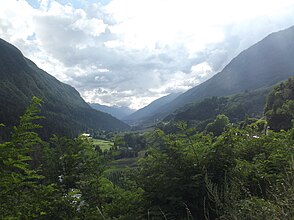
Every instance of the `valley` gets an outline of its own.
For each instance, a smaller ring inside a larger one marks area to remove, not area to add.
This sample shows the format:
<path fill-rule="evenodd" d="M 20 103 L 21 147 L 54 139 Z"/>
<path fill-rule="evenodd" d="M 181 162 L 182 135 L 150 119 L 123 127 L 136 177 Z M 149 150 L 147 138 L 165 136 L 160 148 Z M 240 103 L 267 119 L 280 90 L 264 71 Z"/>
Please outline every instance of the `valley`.
<path fill-rule="evenodd" d="M 11 44 L 1 39 L 0 46 L 0 219 L 115 219 L 119 220 L 147 219 L 293 219 L 294 215 L 294 80 L 294 26 L 283 30 L 270 34 L 235 57 L 220 71 L 202 83 L 184 92 L 171 93 L 156 100 L 136 111 L 128 107 L 107 106 L 96 103 L 88 104 L 74 87 L 61 82 L 40 68 Z M 99 69 L 100 73 L 111 74 L 106 69 Z M 106 88 L 102 93 L 106 96 Z M 132 90 L 125 93 L 132 94 Z"/>

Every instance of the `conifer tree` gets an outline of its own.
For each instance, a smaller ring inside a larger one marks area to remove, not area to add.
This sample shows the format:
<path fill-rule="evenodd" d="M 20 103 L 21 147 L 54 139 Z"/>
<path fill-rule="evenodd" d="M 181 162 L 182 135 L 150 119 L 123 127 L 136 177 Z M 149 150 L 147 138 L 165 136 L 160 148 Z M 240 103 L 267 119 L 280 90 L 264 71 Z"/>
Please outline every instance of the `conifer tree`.
<path fill-rule="evenodd" d="M 36 97 L 33 97 L 31 105 L 27 109 L 24 115 L 20 117 L 20 121 L 19 125 L 15 126 L 13 132 L 11 141 L 0 144 L 0 199 L 1 203 L 0 210 L 0 218 L 10 218 L 15 217 L 19 218 L 26 217 L 26 218 L 33 217 L 38 211 L 38 199 L 34 198 L 36 191 L 41 190 L 39 182 L 43 177 L 30 167 L 30 162 L 32 159 L 30 155 L 35 147 L 44 144 L 38 135 L 38 134 L 31 130 L 41 127 L 37 124 L 34 124 L 34 121 L 42 117 L 37 115 L 40 113 L 39 107 L 42 101 Z"/>

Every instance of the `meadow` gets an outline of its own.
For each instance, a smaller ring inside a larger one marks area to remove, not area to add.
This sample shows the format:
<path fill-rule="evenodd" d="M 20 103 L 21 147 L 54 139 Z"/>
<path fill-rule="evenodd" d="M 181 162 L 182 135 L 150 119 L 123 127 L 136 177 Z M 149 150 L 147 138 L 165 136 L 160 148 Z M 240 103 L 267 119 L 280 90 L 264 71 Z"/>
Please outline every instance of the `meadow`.
<path fill-rule="evenodd" d="M 93 143 L 95 146 L 99 146 L 102 151 L 104 152 L 105 150 L 109 150 L 114 144 L 113 142 L 105 140 L 100 139 L 96 139 L 92 138 L 93 142 Z"/>

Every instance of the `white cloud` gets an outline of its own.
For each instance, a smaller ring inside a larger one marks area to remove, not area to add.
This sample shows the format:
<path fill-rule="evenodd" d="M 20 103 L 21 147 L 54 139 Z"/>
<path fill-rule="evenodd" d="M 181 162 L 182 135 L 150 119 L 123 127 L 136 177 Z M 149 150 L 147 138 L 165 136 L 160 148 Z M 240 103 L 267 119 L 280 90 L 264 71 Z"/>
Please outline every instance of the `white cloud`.
<path fill-rule="evenodd" d="M 202 78 L 210 74 L 211 72 L 212 74 L 212 70 L 211 66 L 206 62 L 204 62 L 199 64 L 198 64 L 191 67 L 191 71 L 195 74 L 200 76 Z"/>
<path fill-rule="evenodd" d="M 278 1 L 258 0 L 241 1 L 231 0 L 216 1 L 216 0 L 199 1 L 191 0 L 171 0 L 167 1 L 149 0 L 113 0 L 107 7 L 108 12 L 112 14 L 119 23 L 110 28 L 113 32 L 122 36 L 120 44 L 116 44 L 129 48 L 140 49 L 146 48 L 155 49 L 157 44 L 164 45 L 182 44 L 189 51 L 191 55 L 204 49 L 208 44 L 220 42 L 224 40 L 224 34 L 223 30 L 224 26 L 246 21 L 257 17 L 268 16 L 281 13 L 286 8 L 293 7 L 293 1 L 285 0 Z"/>
<path fill-rule="evenodd" d="M 69 1 L 65 5 L 56 0 L 39 0 L 40 8 L 32 7 L 24 0 L 10 0 L 0 2 L 0 36 L 20 48 L 23 53 L 43 69 L 59 79 L 76 87 L 87 101 L 97 102 L 110 105 L 126 105 L 137 108 L 147 104 L 157 98 L 172 92 L 184 91 L 202 82 L 220 70 L 235 56 L 242 51 L 272 32 L 294 25 L 294 0 L 267 1 L 263 0 L 225 0 L 221 1 L 213 0 L 202 1 L 186 0 L 113 0 L 108 4 L 91 3 L 84 1 L 77 7 L 77 1 Z"/>
<path fill-rule="evenodd" d="M 91 19 L 87 19 L 79 20 L 75 21 L 75 23 L 71 25 L 73 29 L 73 30 L 77 30 L 84 31 L 85 33 L 90 35 L 96 37 L 105 32 L 105 30 L 107 26 L 108 25 L 104 24 L 103 20 L 93 18 Z"/>
<path fill-rule="evenodd" d="M 4 4 L 2 0 L 0 7 L 0 37 L 13 42 L 26 41 L 26 37 L 32 35 L 34 30 L 34 26 L 30 24 L 32 24 L 32 18 L 31 14 L 34 14 L 34 9 L 30 7 L 28 3 L 24 1 L 5 1 Z"/>

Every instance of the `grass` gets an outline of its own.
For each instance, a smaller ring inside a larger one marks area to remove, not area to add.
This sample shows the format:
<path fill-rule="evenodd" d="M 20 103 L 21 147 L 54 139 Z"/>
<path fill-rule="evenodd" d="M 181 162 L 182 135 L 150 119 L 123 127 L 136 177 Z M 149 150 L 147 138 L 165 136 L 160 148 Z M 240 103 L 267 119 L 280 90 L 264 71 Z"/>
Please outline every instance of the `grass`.
<path fill-rule="evenodd" d="M 99 139 L 92 139 L 95 146 L 99 146 L 102 151 L 108 150 L 113 146 L 113 142 L 105 140 Z"/>

